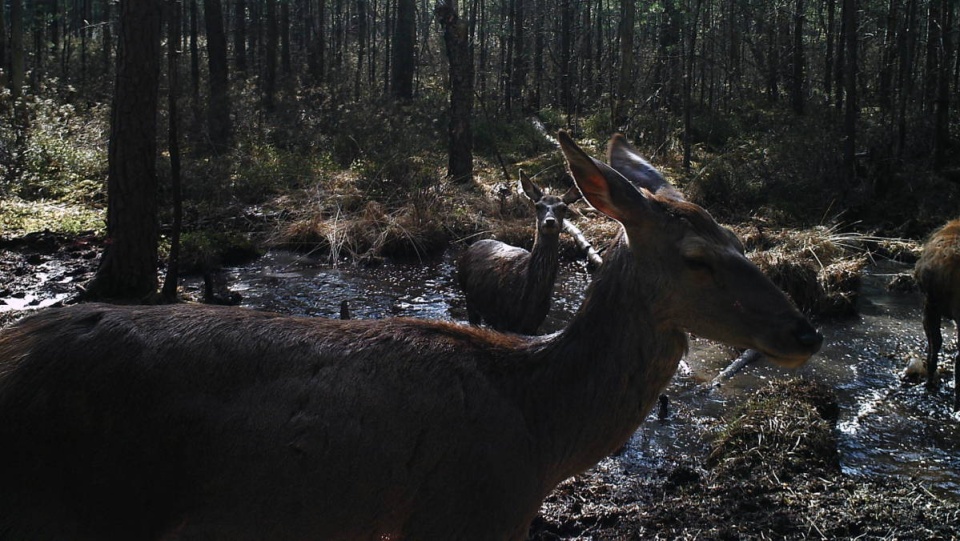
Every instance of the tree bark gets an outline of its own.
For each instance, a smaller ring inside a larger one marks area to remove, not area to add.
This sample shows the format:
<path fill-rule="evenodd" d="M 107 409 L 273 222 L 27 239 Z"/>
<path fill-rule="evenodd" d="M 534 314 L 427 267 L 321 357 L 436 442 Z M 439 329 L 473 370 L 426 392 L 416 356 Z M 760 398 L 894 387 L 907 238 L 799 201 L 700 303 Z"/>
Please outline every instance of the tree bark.
<path fill-rule="evenodd" d="M 397 4 L 397 15 L 393 35 L 391 69 L 391 89 L 394 97 L 401 100 L 410 100 L 413 96 L 414 64 L 415 59 L 416 29 L 415 11 L 416 5 L 415 0 L 399 0 Z"/>
<path fill-rule="evenodd" d="M 627 121 L 627 112 L 630 92 L 634 85 L 634 39 L 636 19 L 636 9 L 635 0 L 622 0 L 621 5 L 621 18 L 618 32 L 620 41 L 620 67 L 618 76 L 617 93 L 614 109 L 613 122 L 614 129 L 621 130 Z"/>
<path fill-rule="evenodd" d="M 231 108 L 228 89 L 228 71 L 226 41 L 224 30 L 221 0 L 204 0 L 208 56 L 210 94 L 208 100 L 208 123 L 210 140 L 215 152 L 225 152 L 232 144 L 232 125 L 230 117 Z"/>
<path fill-rule="evenodd" d="M 170 249 L 166 273 L 161 291 L 161 299 L 165 302 L 176 302 L 178 295 L 180 248 L 180 237 L 182 226 L 182 207 L 181 168 L 179 142 L 179 112 L 177 102 L 179 95 L 179 63 L 181 36 L 181 0 L 172 0 L 168 5 L 168 88 L 168 144 L 171 173 L 171 194 L 173 205 L 173 218 Z"/>
<path fill-rule="evenodd" d="M 24 54 L 25 54 L 24 43 L 23 0 L 11 0 L 10 9 L 11 28 L 10 45 L 10 83 L 11 97 L 15 100 L 21 96 L 25 77 Z"/>
<path fill-rule="evenodd" d="M 794 112 L 799 115 L 804 114 L 805 104 L 805 92 L 804 88 L 805 78 L 805 61 L 803 36 L 804 8 L 804 4 L 803 0 L 796 0 L 796 5 L 794 25 L 793 62 L 791 93 L 791 101 Z"/>
<path fill-rule="evenodd" d="M 247 71 L 247 61 L 246 42 L 247 38 L 246 17 L 246 0 L 237 0 L 235 5 L 233 41 L 234 41 L 234 57 L 235 67 L 238 72 L 243 73 Z"/>
<path fill-rule="evenodd" d="M 160 0 L 121 0 L 120 7 L 118 65 L 111 121 L 111 134 L 108 153 L 108 212 L 106 245 L 96 274 L 83 295 L 85 299 L 109 299 L 139 302 L 153 301 L 157 291 L 157 243 L 158 239 L 156 158 L 157 154 L 157 119 L 161 49 L 161 17 L 162 5 Z"/>
<path fill-rule="evenodd" d="M 858 5 L 857 0 L 843 0 L 843 14 L 845 31 L 844 42 L 846 47 L 844 75 L 845 97 L 843 161 L 848 184 L 852 186 L 856 179 L 856 168 L 855 157 L 857 129 L 857 124 L 859 113 L 859 106 L 857 90 L 857 82 L 859 73 L 858 54 Z"/>
<path fill-rule="evenodd" d="M 444 31 L 444 39 L 449 63 L 451 92 L 450 107 L 448 177 L 455 182 L 464 184 L 473 180 L 472 141 L 472 119 L 474 100 L 474 75 L 473 50 L 469 38 L 469 27 L 458 15 L 455 0 L 445 0 L 436 5 L 435 14 Z"/>
<path fill-rule="evenodd" d="M 266 0 L 266 35 L 264 55 L 264 66 L 262 92 L 264 109 L 268 112 L 272 112 L 275 108 L 277 73 L 277 63 L 279 35 L 279 30 L 277 17 L 276 0 Z"/>
<path fill-rule="evenodd" d="M 956 32 L 954 28 L 956 3 L 949 0 L 940 0 L 940 13 L 942 28 L 942 39 L 938 50 L 939 62 L 934 124 L 934 139 L 933 152 L 935 169 L 940 170 L 947 164 L 947 150 L 950 143 L 949 122 L 951 68 L 955 45 L 954 40 Z"/>

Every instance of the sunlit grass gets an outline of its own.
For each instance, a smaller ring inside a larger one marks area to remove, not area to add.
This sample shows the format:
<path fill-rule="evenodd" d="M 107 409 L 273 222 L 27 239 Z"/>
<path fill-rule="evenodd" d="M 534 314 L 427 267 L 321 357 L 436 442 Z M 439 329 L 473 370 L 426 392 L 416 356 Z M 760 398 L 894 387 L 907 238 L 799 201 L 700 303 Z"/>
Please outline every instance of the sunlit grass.
<path fill-rule="evenodd" d="M 105 228 L 105 210 L 66 203 L 45 200 L 29 201 L 14 197 L 10 197 L 0 200 L 0 236 L 7 238 L 48 230 L 55 233 L 74 234 L 91 231 L 102 233 Z"/>

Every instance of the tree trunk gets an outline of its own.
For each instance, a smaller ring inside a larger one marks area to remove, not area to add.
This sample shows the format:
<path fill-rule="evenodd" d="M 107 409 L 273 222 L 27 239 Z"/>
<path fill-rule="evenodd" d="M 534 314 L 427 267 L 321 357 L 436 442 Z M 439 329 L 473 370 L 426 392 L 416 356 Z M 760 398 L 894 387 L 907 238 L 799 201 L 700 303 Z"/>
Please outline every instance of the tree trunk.
<path fill-rule="evenodd" d="M 5 9 L 0 9 L 0 87 L 5 87 L 8 85 L 9 77 L 9 70 L 7 40 L 8 42 L 7 24 L 6 20 Z"/>
<path fill-rule="evenodd" d="M 842 109 L 844 101 L 845 88 L 846 88 L 844 75 L 845 71 L 846 51 L 847 50 L 846 41 L 848 33 L 847 18 L 847 13 L 842 11 L 841 16 L 840 27 L 837 48 L 837 57 L 835 63 L 835 83 L 836 87 L 835 98 L 835 107 L 839 113 Z M 847 0 L 842 0 L 842 9 L 845 10 Z"/>
<path fill-rule="evenodd" d="M 928 32 L 926 44 L 925 70 L 923 79 L 922 94 L 923 114 L 929 116 L 933 116 L 935 102 L 937 93 L 938 77 L 941 67 L 939 62 L 943 35 L 941 31 L 945 19 L 940 12 L 940 0 L 930 0 L 927 13 L 927 26 Z"/>
<path fill-rule="evenodd" d="M 558 84 L 560 88 L 560 104 L 563 111 L 570 114 L 573 110 L 573 87 L 574 81 L 572 64 L 574 8 L 573 0 L 560 0 L 560 27 L 559 78 Z"/>
<path fill-rule="evenodd" d="M 512 0 L 511 8 L 513 29 L 512 36 L 512 70 L 510 74 L 508 85 L 508 102 L 511 106 L 515 103 L 522 107 L 523 99 L 523 92 L 528 71 L 528 59 L 524 28 L 525 24 L 525 12 L 523 0 Z"/>
<path fill-rule="evenodd" d="M 542 106 L 542 92 L 544 73 L 544 58 L 545 40 L 544 36 L 545 0 L 536 0 L 536 4 L 534 16 L 534 22 L 535 26 L 534 31 L 533 78 L 533 95 L 531 99 L 532 106 L 534 110 L 539 110 Z"/>
<path fill-rule="evenodd" d="M 325 0 L 318 0 L 314 23 L 315 32 L 312 40 L 308 58 L 308 67 L 311 81 L 315 84 L 322 82 L 325 65 L 326 38 L 325 25 Z"/>
<path fill-rule="evenodd" d="M 112 62 L 112 49 L 113 45 L 112 30 L 112 0 L 103 0 L 101 8 L 102 10 L 102 16 L 101 20 L 102 26 L 102 44 L 101 42 L 102 71 L 104 75 L 109 74 L 111 70 Z"/>
<path fill-rule="evenodd" d="M 898 159 L 902 159 L 905 150 L 906 136 L 906 120 L 907 106 L 912 97 L 913 91 L 913 62 L 916 40 L 917 0 L 909 0 L 906 9 L 906 21 L 899 40 L 898 48 L 900 52 L 900 60 L 898 74 L 898 92 L 897 147 L 896 154 Z"/>
<path fill-rule="evenodd" d="M 444 30 L 444 39 L 449 63 L 451 92 L 450 107 L 448 177 L 454 182 L 463 183 L 473 181 L 472 143 L 472 118 L 474 98 L 474 75 L 473 50 L 469 38 L 469 28 L 458 15 L 455 0 L 446 0 L 436 4 L 435 15 Z"/>
<path fill-rule="evenodd" d="M 684 125 L 683 138 L 683 167 L 685 172 L 689 173 L 691 165 L 692 155 L 692 94 L 697 29 L 698 26 L 702 0 L 697 0 L 693 12 L 687 18 L 688 29 L 683 43 L 686 50 L 683 56 L 683 121 Z"/>
<path fill-rule="evenodd" d="M 289 77 L 291 73 L 291 57 L 290 34 L 290 5 L 289 0 L 281 0 L 280 9 L 280 65 L 281 75 L 285 78 Z"/>
<path fill-rule="evenodd" d="M 357 62 L 354 83 L 354 95 L 356 99 L 360 99 L 362 86 L 365 61 L 367 54 L 367 5 L 365 0 L 356 0 L 356 15 L 355 19 L 357 26 Z"/>
<path fill-rule="evenodd" d="M 235 8 L 235 17 L 233 37 L 234 37 L 234 60 L 236 70 L 241 73 L 245 73 L 247 69 L 247 58 L 246 45 L 247 35 L 246 20 L 247 16 L 246 11 L 246 0 L 237 0 Z"/>
<path fill-rule="evenodd" d="M 805 61 L 803 35 L 804 7 L 804 0 L 796 0 L 796 5 L 794 27 L 793 62 L 791 93 L 791 102 L 794 112 L 799 115 L 804 114 L 805 102 L 805 93 L 804 89 L 805 75 Z"/>
<path fill-rule="evenodd" d="M 877 100 L 881 111 L 886 115 L 891 108 L 892 72 L 895 62 L 897 49 L 895 45 L 898 24 L 899 6 L 900 0 L 890 0 L 886 17 L 886 25 L 882 47 L 882 54 L 878 79 L 878 95 Z"/>
<path fill-rule="evenodd" d="M 24 54 L 25 56 L 24 41 L 23 0 L 11 0 L 10 9 L 10 17 L 11 21 L 10 52 L 11 57 L 10 62 L 10 83 L 11 97 L 15 100 L 21 96 L 25 78 Z"/>
<path fill-rule="evenodd" d="M 175 302 L 177 298 L 179 275 L 180 239 L 182 224 L 182 207 L 181 168 L 179 142 L 179 114 L 177 102 L 179 95 L 179 63 L 181 36 L 180 0 L 174 0 L 168 4 L 168 98 L 168 144 L 171 172 L 171 194 L 173 205 L 173 218 L 170 249 L 166 273 L 161 291 L 162 302 Z"/>
<path fill-rule="evenodd" d="M 262 88 L 264 109 L 268 112 L 272 112 L 275 108 L 277 73 L 277 61 L 279 34 L 276 5 L 276 0 L 266 0 L 266 35 L 264 55 L 264 68 Z"/>
<path fill-rule="evenodd" d="M 397 5 L 397 15 L 394 27 L 392 49 L 391 72 L 391 89 L 394 97 L 401 100 L 410 100 L 413 96 L 414 64 L 415 59 L 416 29 L 415 11 L 416 5 L 415 0 L 398 0 Z"/>
<path fill-rule="evenodd" d="M 226 42 L 223 24 L 221 0 L 204 0 L 207 40 L 210 92 L 208 106 L 209 137 L 215 152 L 223 152 L 232 145 L 232 126 L 230 116 L 231 109 L 228 88 L 228 71 Z"/>
<path fill-rule="evenodd" d="M 857 122 L 859 114 L 859 107 L 857 89 L 857 82 L 859 73 L 858 60 L 858 4 L 856 0 L 843 0 L 843 14 L 845 31 L 846 59 L 844 86 L 845 90 L 844 138 L 843 150 L 844 168 L 850 187 L 856 180 L 856 167 L 855 158 L 857 127 Z"/>
<path fill-rule="evenodd" d="M 949 0 L 940 0 L 940 14 L 942 25 L 942 38 L 938 53 L 939 59 L 938 80 L 934 124 L 934 168 L 940 170 L 946 165 L 947 151 L 950 141 L 949 126 L 950 88 L 952 59 L 955 51 L 955 45 L 954 40 L 956 32 L 954 28 L 956 3 Z"/>
<path fill-rule="evenodd" d="M 826 102 L 830 103 L 833 91 L 834 75 L 834 66 L 835 50 L 834 46 L 835 26 L 836 0 L 828 0 L 827 5 L 826 53 L 825 57 L 824 78 L 824 93 L 826 98 Z"/>
<path fill-rule="evenodd" d="M 157 288 L 157 244 L 158 240 L 156 159 L 157 153 L 157 120 L 161 47 L 161 0 L 121 0 L 120 7 L 119 41 L 117 75 L 111 119 L 111 133 L 108 156 L 108 213 L 106 245 L 96 274 L 83 295 L 85 299 L 111 299 L 141 302 L 154 300 Z"/>
<path fill-rule="evenodd" d="M 622 0 L 621 5 L 621 18 L 618 32 L 620 43 L 620 67 L 618 76 L 617 93 L 614 109 L 613 122 L 614 129 L 622 130 L 627 121 L 627 112 L 631 90 L 634 86 L 634 40 L 636 20 L 636 9 L 635 0 Z"/>

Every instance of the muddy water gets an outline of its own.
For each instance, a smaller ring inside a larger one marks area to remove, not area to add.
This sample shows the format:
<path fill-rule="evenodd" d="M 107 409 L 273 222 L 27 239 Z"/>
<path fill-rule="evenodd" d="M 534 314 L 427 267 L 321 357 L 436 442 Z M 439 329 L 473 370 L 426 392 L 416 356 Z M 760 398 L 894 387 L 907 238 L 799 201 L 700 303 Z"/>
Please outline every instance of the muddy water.
<path fill-rule="evenodd" d="M 960 500 L 960 417 L 951 411 L 953 361 L 940 361 L 951 369 L 939 394 L 930 397 L 920 385 L 904 386 L 898 378 L 909 357 L 923 355 L 919 293 L 888 292 L 884 286 L 891 276 L 908 268 L 887 264 L 872 268 L 864 283 L 859 318 L 820 324 L 826 340 L 822 351 L 803 368 L 790 372 L 760 360 L 717 386 L 710 383 L 738 352 L 704 340 L 692 339 L 691 348 L 667 392 L 670 416 L 663 422 L 651 416 L 625 450 L 606 464 L 628 471 L 640 470 L 672 456 L 701 452 L 711 427 L 748 392 L 776 378 L 803 377 L 835 387 L 842 408 L 838 429 L 842 467 L 850 475 L 897 475 L 913 478 L 942 498 Z M 452 253 L 436 260 L 419 263 L 387 263 L 377 268 L 333 267 L 326 261 L 285 252 L 273 252 L 253 264 L 229 270 L 232 288 L 244 295 L 244 306 L 323 317 L 338 317 L 341 301 L 348 301 L 354 319 L 405 316 L 462 321 L 466 318 L 463 297 L 455 281 Z M 567 263 L 561 268 L 556 298 L 544 331 L 560 330 L 578 307 L 591 277 L 580 263 Z M 957 352 L 953 324 L 944 326 L 945 354 L 949 359 Z"/>

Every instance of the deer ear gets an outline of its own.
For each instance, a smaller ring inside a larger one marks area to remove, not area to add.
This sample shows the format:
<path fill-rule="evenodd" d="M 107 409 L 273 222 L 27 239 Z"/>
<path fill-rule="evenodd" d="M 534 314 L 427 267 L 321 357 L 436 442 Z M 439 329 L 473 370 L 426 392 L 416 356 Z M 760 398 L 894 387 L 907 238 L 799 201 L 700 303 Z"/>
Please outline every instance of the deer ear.
<path fill-rule="evenodd" d="M 622 223 L 637 221 L 641 214 L 648 210 L 649 204 L 641 192 L 619 173 L 608 166 L 588 156 L 572 139 L 565 131 L 560 131 L 558 137 L 562 151 L 567 161 L 569 170 L 584 198 L 597 210 Z"/>
<path fill-rule="evenodd" d="M 542 198 L 543 194 L 542 190 L 531 180 L 523 170 L 520 170 L 519 175 L 520 179 L 519 184 L 521 192 L 529 199 L 534 202 L 538 201 Z"/>
<path fill-rule="evenodd" d="M 583 197 L 576 185 L 574 185 L 562 196 L 562 200 L 564 204 L 569 205 L 577 201 Z"/>
<path fill-rule="evenodd" d="M 683 195 L 671 185 L 656 168 L 639 155 L 636 149 L 631 146 L 623 135 L 618 133 L 611 138 L 608 148 L 608 161 L 611 167 L 640 189 L 644 188 L 655 194 L 668 197 L 677 200 L 683 200 Z"/>

